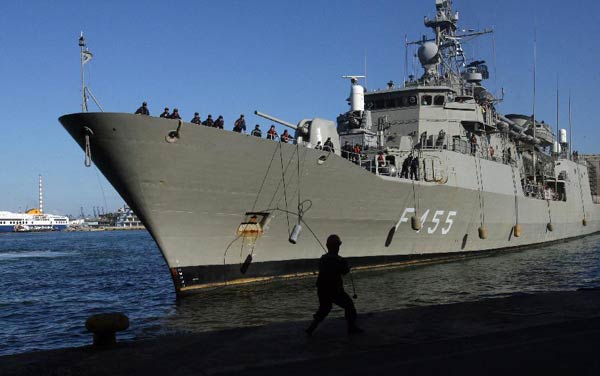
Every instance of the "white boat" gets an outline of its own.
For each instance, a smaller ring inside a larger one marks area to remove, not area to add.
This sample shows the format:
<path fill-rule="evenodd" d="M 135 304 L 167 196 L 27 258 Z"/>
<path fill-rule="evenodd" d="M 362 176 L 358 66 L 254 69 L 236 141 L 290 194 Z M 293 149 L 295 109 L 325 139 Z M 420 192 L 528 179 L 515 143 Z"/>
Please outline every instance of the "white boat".
<path fill-rule="evenodd" d="M 68 217 L 43 213 L 42 178 L 40 174 L 39 179 L 39 204 L 38 208 L 30 209 L 23 213 L 15 213 L 7 211 L 0 211 L 0 232 L 30 232 L 53 231 L 60 231 L 66 229 L 69 225 L 69 219 Z"/>
<path fill-rule="evenodd" d="M 45 214 L 39 211 L 39 209 L 32 209 L 24 213 L 14 213 L 6 211 L 0 211 L 0 232 L 28 232 L 51 231 L 60 231 L 65 229 L 69 226 L 69 221 L 68 217 L 55 215 Z"/>

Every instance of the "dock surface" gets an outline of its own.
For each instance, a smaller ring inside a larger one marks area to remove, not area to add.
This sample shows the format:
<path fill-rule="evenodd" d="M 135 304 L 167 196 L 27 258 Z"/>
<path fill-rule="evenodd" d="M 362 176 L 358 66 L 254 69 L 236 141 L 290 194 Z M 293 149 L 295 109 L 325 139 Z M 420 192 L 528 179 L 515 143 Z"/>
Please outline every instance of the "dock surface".
<path fill-rule="evenodd" d="M 537 374 L 543 372 L 600 375 L 600 358 L 597 354 L 600 348 L 600 289 L 567 292 L 552 292 L 445 305 L 409 308 L 402 310 L 360 314 L 359 323 L 366 333 L 351 336 L 347 335 L 344 319 L 330 317 L 309 337 L 303 332 L 310 321 L 285 323 L 179 336 L 167 336 L 143 341 L 121 342 L 114 349 L 96 350 L 90 346 L 22 354 L 0 357 L 0 375 L 14 375 L 219 375 L 234 374 L 257 375 L 312 375 L 443 374 Z"/>

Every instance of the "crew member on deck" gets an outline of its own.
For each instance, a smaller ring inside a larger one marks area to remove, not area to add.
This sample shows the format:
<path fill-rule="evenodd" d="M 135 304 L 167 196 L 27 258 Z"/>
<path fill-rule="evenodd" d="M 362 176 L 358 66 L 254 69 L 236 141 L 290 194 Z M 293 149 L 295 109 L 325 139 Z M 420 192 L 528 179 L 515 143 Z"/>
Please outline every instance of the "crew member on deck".
<path fill-rule="evenodd" d="M 191 123 L 193 123 L 199 125 L 201 124 L 201 120 L 198 112 L 195 112 L 194 117 L 191 121 Z"/>
<path fill-rule="evenodd" d="M 251 135 L 257 137 L 261 138 L 262 136 L 262 132 L 260 128 L 259 124 L 256 124 L 254 129 L 251 133 Z"/>
<path fill-rule="evenodd" d="M 181 116 L 180 116 L 177 108 L 174 108 L 173 113 L 168 117 L 171 119 L 181 119 Z"/>
<path fill-rule="evenodd" d="M 477 139 L 475 135 L 476 134 L 472 134 L 470 138 L 471 149 L 471 153 L 474 155 L 476 154 L 477 146 Z"/>
<path fill-rule="evenodd" d="M 202 124 L 209 127 L 214 127 L 214 121 L 211 114 L 209 114 L 207 118 Z"/>
<path fill-rule="evenodd" d="M 267 139 L 274 140 L 278 137 L 278 135 L 275 129 L 275 127 L 276 126 L 272 125 L 271 126 L 267 133 Z"/>
<path fill-rule="evenodd" d="M 169 108 L 167 107 L 165 107 L 163 113 L 161 113 L 160 117 L 163 118 L 169 118 L 170 114 L 169 113 Z"/>
<path fill-rule="evenodd" d="M 380 151 L 378 154 L 377 160 L 378 164 L 378 167 L 384 167 L 386 162 L 384 157 L 383 152 Z"/>
<path fill-rule="evenodd" d="M 335 152 L 334 151 L 334 147 L 333 142 L 332 142 L 330 137 L 328 137 L 324 144 L 323 149 L 325 151 Z"/>
<path fill-rule="evenodd" d="M 141 107 L 140 107 L 136 110 L 135 114 L 146 115 L 150 115 L 150 113 L 147 107 L 147 102 L 143 102 Z"/>
<path fill-rule="evenodd" d="M 409 154 L 407 158 L 403 161 L 402 166 L 401 175 L 400 173 L 400 178 L 404 178 L 408 179 L 409 177 L 409 169 L 411 166 L 412 158 L 412 154 Z"/>
<path fill-rule="evenodd" d="M 219 116 L 215 122 L 214 123 L 214 127 L 216 128 L 223 129 L 224 127 L 224 120 L 222 115 L 219 115 Z"/>
<path fill-rule="evenodd" d="M 246 133 L 246 128 L 245 119 L 243 114 L 241 114 L 239 118 L 235 121 L 233 131 L 239 133 Z"/>
<path fill-rule="evenodd" d="M 355 144 L 353 151 L 354 153 L 354 162 L 358 164 L 360 162 L 361 152 L 362 152 L 361 148 L 359 144 Z"/>
<path fill-rule="evenodd" d="M 412 158 L 410 168 L 410 176 L 411 180 L 419 180 L 419 176 L 418 172 L 419 168 L 419 160 L 417 155 L 416 155 Z"/>
<path fill-rule="evenodd" d="M 348 159 L 350 155 L 351 152 L 352 154 L 352 147 L 347 140 L 346 140 L 342 148 L 342 152 L 341 154 L 343 158 Z"/>
<path fill-rule="evenodd" d="M 284 143 L 288 143 L 289 139 L 289 134 L 287 130 L 284 130 L 284 131 L 280 138 L 280 141 Z"/>

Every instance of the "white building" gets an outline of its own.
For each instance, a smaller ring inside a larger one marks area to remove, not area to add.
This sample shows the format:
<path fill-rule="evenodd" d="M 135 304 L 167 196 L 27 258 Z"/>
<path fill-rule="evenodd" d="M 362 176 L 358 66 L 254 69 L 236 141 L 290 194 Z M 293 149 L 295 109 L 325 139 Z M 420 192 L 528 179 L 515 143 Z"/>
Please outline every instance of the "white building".
<path fill-rule="evenodd" d="M 115 224 L 116 227 L 122 227 L 131 228 L 140 227 L 140 228 L 144 227 L 143 225 L 136 215 L 128 206 L 124 205 L 123 207 L 118 209 L 117 214 L 117 218 Z"/>

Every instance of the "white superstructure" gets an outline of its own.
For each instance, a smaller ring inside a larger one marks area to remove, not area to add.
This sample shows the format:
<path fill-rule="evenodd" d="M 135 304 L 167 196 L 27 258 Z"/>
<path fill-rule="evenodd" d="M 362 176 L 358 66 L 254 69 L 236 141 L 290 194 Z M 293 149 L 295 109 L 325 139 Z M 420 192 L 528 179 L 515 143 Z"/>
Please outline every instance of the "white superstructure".
<path fill-rule="evenodd" d="M 58 231 L 66 229 L 69 225 L 69 221 L 68 217 L 55 215 L 43 214 L 37 209 L 32 209 L 24 213 L 14 213 L 6 211 L 0 211 L 0 232 L 15 232 L 38 231 Z"/>

